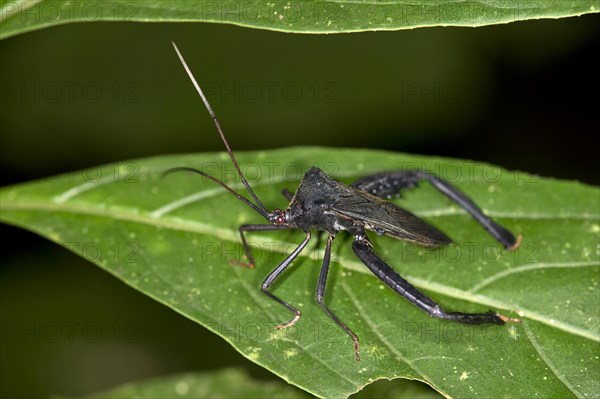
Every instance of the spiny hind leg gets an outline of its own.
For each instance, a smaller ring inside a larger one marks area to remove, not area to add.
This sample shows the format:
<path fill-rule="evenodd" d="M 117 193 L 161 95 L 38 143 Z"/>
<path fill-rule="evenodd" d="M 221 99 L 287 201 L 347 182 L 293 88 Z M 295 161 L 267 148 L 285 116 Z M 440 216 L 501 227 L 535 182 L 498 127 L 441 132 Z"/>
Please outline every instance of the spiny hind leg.
<path fill-rule="evenodd" d="M 358 257 L 371 271 L 378 278 L 389 287 L 402 296 L 426 312 L 433 317 L 449 320 L 465 324 L 484 324 L 488 323 L 497 324 L 503 324 L 508 321 L 515 322 L 519 322 L 520 320 L 507 317 L 495 312 L 491 311 L 484 313 L 445 312 L 436 302 L 421 292 L 407 281 L 401 277 L 398 273 L 383 261 L 379 256 L 374 253 L 372 246 L 365 234 L 355 237 L 353 244 L 353 250 Z"/>
<path fill-rule="evenodd" d="M 519 246 L 521 242 L 521 234 L 516 237 L 507 229 L 484 214 L 482 210 L 471 199 L 455 186 L 447 181 L 436 176 L 424 170 L 408 170 L 406 171 L 391 171 L 378 173 L 364 177 L 352 183 L 351 186 L 382 198 L 392 198 L 393 195 L 399 195 L 401 190 L 414 188 L 418 186 L 421 181 L 426 180 L 434 187 L 443 194 L 455 202 L 464 209 L 479 223 L 500 243 L 508 250 L 516 250 Z"/>

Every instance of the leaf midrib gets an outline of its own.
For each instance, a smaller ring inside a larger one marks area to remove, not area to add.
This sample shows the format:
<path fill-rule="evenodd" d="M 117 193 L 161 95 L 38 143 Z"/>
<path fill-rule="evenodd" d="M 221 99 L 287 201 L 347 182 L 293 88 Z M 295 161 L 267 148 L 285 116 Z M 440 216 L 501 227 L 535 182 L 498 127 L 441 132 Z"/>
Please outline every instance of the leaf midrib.
<path fill-rule="evenodd" d="M 1 211 L 15 210 L 51 211 L 110 218 L 180 231 L 211 235 L 222 240 L 237 242 L 239 233 L 200 222 L 189 222 L 177 217 L 165 218 L 157 218 L 146 212 L 135 213 L 122 208 L 113 207 L 109 208 L 102 208 L 86 204 L 60 203 L 40 201 L 17 200 L 19 201 L 2 201 L 0 207 Z M 474 303 L 512 311 L 513 306 L 507 303 L 445 285 L 414 277 L 406 276 L 417 287 L 451 297 Z M 543 314 L 523 309 L 519 309 L 520 315 L 540 322 L 549 326 L 593 341 L 600 342 L 600 336 L 575 326 L 553 320 L 548 320 Z M 343 258 L 340 262 L 342 267 L 350 270 L 368 274 L 360 264 Z M 320 250 L 307 250 L 300 255 L 306 257 L 313 255 Z M 599 262 L 591 263 L 583 266 L 597 266 Z M 272 249 L 278 253 L 284 250 Z"/>

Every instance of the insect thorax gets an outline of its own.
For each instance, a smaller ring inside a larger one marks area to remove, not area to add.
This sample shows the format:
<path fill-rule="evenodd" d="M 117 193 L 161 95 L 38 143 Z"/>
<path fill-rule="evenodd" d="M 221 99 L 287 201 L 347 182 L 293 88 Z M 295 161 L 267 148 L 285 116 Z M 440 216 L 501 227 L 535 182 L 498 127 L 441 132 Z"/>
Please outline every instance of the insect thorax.
<path fill-rule="evenodd" d="M 294 224 L 305 231 L 315 228 L 318 230 L 333 232 L 333 227 L 336 218 L 328 212 L 339 196 L 339 183 L 333 180 L 318 168 L 312 167 L 304 176 L 289 206 L 290 223 Z"/>

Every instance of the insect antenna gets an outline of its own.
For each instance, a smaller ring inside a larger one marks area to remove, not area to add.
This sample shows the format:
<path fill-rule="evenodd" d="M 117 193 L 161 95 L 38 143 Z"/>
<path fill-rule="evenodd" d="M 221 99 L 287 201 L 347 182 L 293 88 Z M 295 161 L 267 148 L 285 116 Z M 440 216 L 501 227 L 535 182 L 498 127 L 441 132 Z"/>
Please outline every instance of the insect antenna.
<path fill-rule="evenodd" d="M 268 213 L 265 214 L 263 211 L 245 197 L 235 191 L 224 182 L 198 169 L 193 168 L 189 167 L 177 167 L 166 170 L 162 173 L 161 177 L 165 177 L 174 172 L 187 171 L 199 174 L 217 183 L 223 187 L 237 198 L 245 203 L 262 215 L 268 218 Z"/>
<path fill-rule="evenodd" d="M 177 46 L 173 41 L 172 43 L 175 50 L 185 70 L 201 98 L 210 115 L 213 120 L 218 132 L 235 167 L 245 187 L 257 204 L 254 204 L 244 197 L 237 193 L 223 182 L 201 171 L 191 168 L 179 168 L 171 169 L 167 172 L 178 170 L 186 170 L 198 173 L 218 183 L 232 193 L 239 199 L 245 202 L 267 219 L 269 219 L 269 213 L 252 189 L 242 173 L 237 161 L 228 143 L 221 127 L 211 106 L 184 59 Z"/>

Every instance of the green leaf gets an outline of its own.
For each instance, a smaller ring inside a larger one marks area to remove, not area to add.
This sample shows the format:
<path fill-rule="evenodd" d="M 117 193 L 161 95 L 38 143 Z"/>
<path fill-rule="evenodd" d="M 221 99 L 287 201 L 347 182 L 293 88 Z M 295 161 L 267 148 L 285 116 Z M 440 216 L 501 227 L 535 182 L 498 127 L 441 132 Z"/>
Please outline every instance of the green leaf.
<path fill-rule="evenodd" d="M 169 156 L 125 162 L 2 189 L 0 193 L 1 221 L 29 229 L 85 257 L 137 289 L 219 334 L 243 355 L 295 385 L 320 397 L 344 398 L 377 379 L 407 378 L 424 381 L 448 397 L 594 397 L 600 390 L 598 377 L 600 340 L 599 274 L 600 190 L 575 182 L 540 178 L 479 163 L 365 150 L 328 149 L 299 147 L 265 152 L 238 153 L 238 161 L 267 208 L 285 207 L 282 188 L 295 189 L 303 172 L 315 164 L 343 183 L 379 170 L 425 168 L 457 185 L 503 225 L 524 237 L 519 250 L 507 253 L 469 216 L 427 184 L 395 201 L 447 233 L 457 243 L 438 250 L 427 250 L 385 237 L 372 237 L 376 251 L 406 278 L 447 309 L 471 312 L 493 309 L 522 318 L 523 323 L 501 326 L 465 326 L 433 319 L 381 284 L 353 255 L 348 235 L 342 234 L 335 240 L 326 303 L 360 336 L 362 361 L 355 362 L 350 338 L 317 306 L 314 296 L 324 242 L 311 244 L 272 291 L 301 309 L 304 315 L 295 326 L 279 332 L 272 327 L 291 318 L 287 310 L 261 293 L 259 287 L 265 277 L 305 236 L 300 232 L 274 232 L 249 234 L 258 265 L 254 271 L 230 264 L 243 259 L 237 228 L 240 224 L 265 222 L 260 216 L 217 185 L 193 174 L 179 173 L 162 180 L 159 173 L 173 166 L 195 166 L 231 183 L 236 190 L 243 190 L 225 153 Z"/>
<path fill-rule="evenodd" d="M 113 389 L 92 395 L 91 398 L 107 399 L 134 398 L 209 398 L 207 397 L 258 399 L 266 398 L 291 399 L 307 399 L 313 397 L 307 393 L 280 382 L 254 380 L 242 369 L 231 368 L 218 371 L 208 372 L 185 373 L 164 377 L 160 377 L 140 382 L 128 383 Z M 433 391 L 425 389 L 423 385 L 412 381 L 397 382 L 384 384 L 379 383 L 371 385 L 360 393 L 360 398 L 408 398 L 435 399 L 441 397 Z"/>
<path fill-rule="evenodd" d="M 140 382 L 128 383 L 113 389 L 92 395 L 91 398 L 105 399 L 136 398 L 188 398 L 192 399 L 199 398 L 240 398 L 255 399 L 270 398 L 293 399 L 305 399 L 309 397 L 307 394 L 292 387 L 279 382 L 255 381 L 241 369 L 232 368 L 213 372 L 179 374 L 171 376 L 154 378 L 150 380 Z"/>
<path fill-rule="evenodd" d="M 129 0 L 105 2 L 93 0 L 83 0 L 76 2 L 68 2 L 53 0 L 23 1 L 3 1 L 0 11 L 1 32 L 0 39 L 40 28 L 75 22 L 118 21 L 154 22 L 202 22 L 223 23 L 279 31 L 305 33 L 331 33 L 382 30 L 395 30 L 431 26 L 483 26 L 531 19 L 568 17 L 598 12 L 600 4 L 599 0 L 532 0 L 526 1 L 504 0 L 397 0 L 382 2 L 308 0 L 261 2 L 244 2 L 236 0 L 202 1 L 180 0 L 161 1 L 151 0 Z"/>

